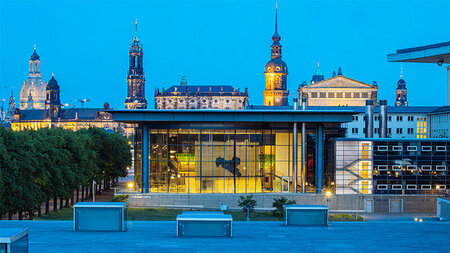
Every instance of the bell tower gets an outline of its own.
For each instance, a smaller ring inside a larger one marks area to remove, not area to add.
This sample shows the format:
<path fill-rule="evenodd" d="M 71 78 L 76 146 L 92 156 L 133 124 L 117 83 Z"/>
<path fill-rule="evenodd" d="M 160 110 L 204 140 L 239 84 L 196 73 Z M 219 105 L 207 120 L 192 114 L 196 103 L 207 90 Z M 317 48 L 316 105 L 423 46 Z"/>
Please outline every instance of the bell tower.
<path fill-rule="evenodd" d="M 52 77 L 49 81 L 46 87 L 46 98 L 45 102 L 44 119 L 49 119 L 53 121 L 54 120 L 58 119 L 60 114 L 61 109 L 60 96 L 60 90 L 59 86 L 57 82 L 54 78 L 54 76 L 52 73 Z"/>
<path fill-rule="evenodd" d="M 403 78 L 403 67 L 401 67 L 400 79 L 399 80 L 397 84 L 395 106 L 408 106 L 407 97 L 407 92 L 406 83 L 404 79 Z"/>
<path fill-rule="evenodd" d="M 277 7 L 276 5 L 275 26 L 275 32 L 272 38 L 273 42 L 271 46 L 271 60 L 266 64 L 265 69 L 265 89 L 263 93 L 264 97 L 264 106 L 283 106 L 288 105 L 288 99 L 289 91 L 287 91 L 287 77 L 288 71 L 286 63 L 282 59 L 282 47 L 280 43 L 281 37 L 277 32 Z"/>
<path fill-rule="evenodd" d="M 137 19 L 135 25 L 135 33 L 132 38 L 132 42 L 129 48 L 129 68 L 127 74 L 127 96 L 125 102 L 125 109 L 147 109 L 147 102 L 145 98 L 145 75 L 143 69 L 143 48 L 138 35 L 137 30 Z"/>

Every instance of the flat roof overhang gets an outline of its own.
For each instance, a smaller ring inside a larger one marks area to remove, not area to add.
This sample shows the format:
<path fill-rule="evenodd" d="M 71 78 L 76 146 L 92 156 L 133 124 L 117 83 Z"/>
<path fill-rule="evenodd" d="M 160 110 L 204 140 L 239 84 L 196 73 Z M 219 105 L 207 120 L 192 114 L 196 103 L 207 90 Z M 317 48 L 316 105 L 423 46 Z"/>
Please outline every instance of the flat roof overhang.
<path fill-rule="evenodd" d="M 404 49 L 397 50 L 397 53 L 393 54 L 388 54 L 387 57 L 388 62 L 405 62 L 428 63 L 437 63 L 438 61 L 442 61 L 442 63 L 450 63 L 450 41 L 446 42 L 429 45 L 423 46 Z"/>
<path fill-rule="evenodd" d="M 213 122 L 248 123 L 265 122 L 269 123 L 284 122 L 313 122 L 338 123 L 351 122 L 353 117 L 357 112 L 350 110 L 262 110 L 210 110 L 206 109 L 188 110 L 162 110 L 140 109 L 133 109 L 131 110 L 108 110 L 113 116 L 115 121 L 130 123 L 155 122 Z"/>

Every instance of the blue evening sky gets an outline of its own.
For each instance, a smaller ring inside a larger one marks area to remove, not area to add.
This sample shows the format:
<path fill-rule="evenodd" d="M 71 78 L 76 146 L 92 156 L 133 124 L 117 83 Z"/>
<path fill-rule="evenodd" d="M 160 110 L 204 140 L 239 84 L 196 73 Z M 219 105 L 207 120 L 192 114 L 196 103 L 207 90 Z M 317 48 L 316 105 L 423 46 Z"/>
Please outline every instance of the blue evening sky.
<path fill-rule="evenodd" d="M 128 47 L 134 32 L 134 19 L 138 18 L 140 38 L 144 46 L 144 68 L 146 76 L 146 96 L 150 108 L 154 107 L 153 98 L 155 87 L 165 88 L 178 83 L 185 72 L 188 84 L 229 84 L 242 89 L 249 87 L 250 104 L 263 104 L 264 66 L 270 58 L 271 37 L 274 31 L 275 1 L 34 1 L 0 1 L 0 97 L 8 101 L 10 90 L 14 91 L 17 100 L 22 82 L 27 78 L 29 58 L 36 43 L 41 62 L 43 79 L 48 82 L 53 72 L 60 85 L 62 102 L 80 105 L 70 100 L 85 98 L 92 100 L 88 107 L 100 107 L 107 100 L 113 108 L 122 108 L 126 93 L 126 76 L 128 60 Z M 399 78 L 400 63 L 388 63 L 385 56 L 399 49 L 437 43 L 450 40 L 450 1 L 391 1 L 278 1 L 278 29 L 283 47 L 283 58 L 289 68 L 288 89 L 294 94 L 300 82 L 310 80 L 318 61 L 326 78 L 331 77 L 332 72 L 341 66 L 345 76 L 371 84 L 375 79 L 380 87 L 378 98 L 388 100 L 389 106 L 394 104 L 396 84 Z M 409 105 L 446 105 L 446 75 L 445 66 L 439 67 L 435 64 L 404 63 L 404 78 L 407 84 Z"/>

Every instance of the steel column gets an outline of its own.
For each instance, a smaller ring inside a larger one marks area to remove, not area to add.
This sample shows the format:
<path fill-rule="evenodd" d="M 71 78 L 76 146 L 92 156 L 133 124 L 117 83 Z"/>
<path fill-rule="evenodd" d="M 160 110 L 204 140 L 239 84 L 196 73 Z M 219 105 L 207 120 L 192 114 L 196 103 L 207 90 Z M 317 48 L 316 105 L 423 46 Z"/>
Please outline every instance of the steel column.
<path fill-rule="evenodd" d="M 142 130 L 141 137 L 142 135 L 141 144 L 142 151 L 141 158 L 141 164 L 142 168 L 141 169 L 142 189 L 142 193 L 148 193 L 149 191 L 149 137 L 148 133 L 149 131 L 147 123 L 143 123 L 141 128 Z"/>
<path fill-rule="evenodd" d="M 298 153 L 298 133 L 297 122 L 293 122 L 293 157 L 292 161 L 293 171 L 293 178 L 292 182 L 293 186 L 293 192 L 296 193 L 297 191 L 297 167 L 297 163 L 298 157 L 297 159 Z"/>
<path fill-rule="evenodd" d="M 302 140 L 301 142 L 302 154 L 301 167 L 302 165 L 301 172 L 301 177 L 302 193 L 306 193 L 305 189 L 306 175 L 305 177 L 306 169 L 306 154 L 307 150 L 306 139 L 306 123 L 302 123 L 302 131 L 301 136 Z"/>

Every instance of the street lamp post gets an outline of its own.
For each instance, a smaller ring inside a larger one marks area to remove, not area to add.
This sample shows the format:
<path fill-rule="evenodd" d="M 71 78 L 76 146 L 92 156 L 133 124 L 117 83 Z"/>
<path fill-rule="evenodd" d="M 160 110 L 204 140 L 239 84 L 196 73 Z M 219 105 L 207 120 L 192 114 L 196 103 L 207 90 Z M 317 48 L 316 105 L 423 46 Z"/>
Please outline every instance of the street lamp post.
<path fill-rule="evenodd" d="M 327 203 L 328 209 L 330 206 L 330 199 L 332 195 L 332 192 L 330 191 L 326 191 Z"/>
<path fill-rule="evenodd" d="M 96 184 L 95 180 L 93 180 L 92 187 L 93 201 L 94 203 L 95 201 L 95 184 Z"/>

